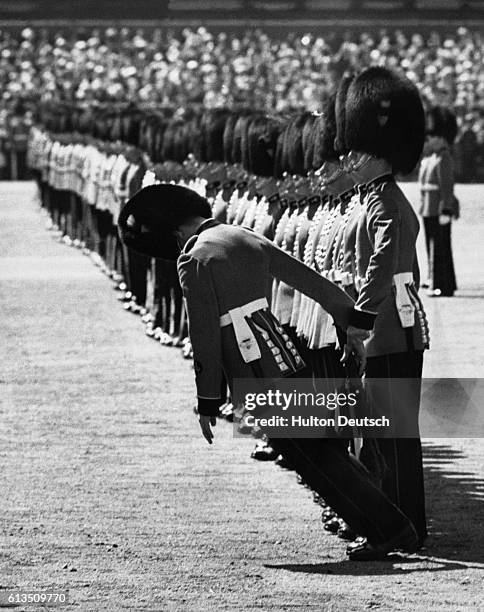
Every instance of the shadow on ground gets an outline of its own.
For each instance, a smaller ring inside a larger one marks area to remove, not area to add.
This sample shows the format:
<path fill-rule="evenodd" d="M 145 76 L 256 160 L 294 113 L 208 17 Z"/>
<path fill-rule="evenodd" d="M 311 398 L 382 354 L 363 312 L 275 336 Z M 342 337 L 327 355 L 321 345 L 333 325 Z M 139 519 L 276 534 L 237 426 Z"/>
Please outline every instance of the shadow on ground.
<path fill-rule="evenodd" d="M 475 471 L 459 471 L 459 464 L 468 458 L 467 453 L 450 445 L 429 443 L 424 445 L 425 474 L 427 497 L 427 511 L 430 518 L 430 536 L 426 547 L 430 554 L 465 563 L 484 563 L 484 532 L 482 528 L 484 521 L 484 479 L 478 476 Z"/>
<path fill-rule="evenodd" d="M 427 509 L 430 527 L 430 535 L 424 549 L 417 555 L 390 555 L 387 561 L 366 563 L 345 561 L 313 564 L 267 564 L 266 568 L 277 569 L 306 574 L 365 575 L 387 575 L 408 574 L 416 572 L 436 572 L 458 570 L 473 568 L 484 569 L 480 564 L 484 563 L 484 532 L 481 527 L 484 522 L 484 480 L 472 472 L 457 471 L 452 468 L 468 457 L 465 452 L 445 444 L 424 443 L 424 466 L 427 496 Z"/>

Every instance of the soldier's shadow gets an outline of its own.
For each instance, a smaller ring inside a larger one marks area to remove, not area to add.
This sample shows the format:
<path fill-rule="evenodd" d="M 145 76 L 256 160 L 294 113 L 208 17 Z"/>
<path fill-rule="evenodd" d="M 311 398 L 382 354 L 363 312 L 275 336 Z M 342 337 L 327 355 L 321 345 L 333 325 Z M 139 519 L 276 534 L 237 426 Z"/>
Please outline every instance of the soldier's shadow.
<path fill-rule="evenodd" d="M 421 555 L 404 556 L 397 554 L 391 554 L 386 561 L 370 562 L 358 562 L 349 560 L 326 562 L 314 564 L 264 564 L 264 567 L 271 569 L 281 569 L 292 572 L 309 574 L 354 576 L 361 575 L 391 575 L 408 574 L 418 572 L 434 572 L 466 569 L 470 565 L 442 559 L 432 558 Z"/>
<path fill-rule="evenodd" d="M 427 543 L 428 554 L 462 562 L 474 563 L 484 563 L 484 531 L 482 527 L 484 520 L 484 479 L 473 472 L 465 472 L 452 469 L 453 464 L 466 457 L 466 453 L 447 444 L 424 443 L 424 468 L 426 488 L 427 511 L 430 527 L 430 536 Z"/>
<path fill-rule="evenodd" d="M 455 570 L 461 570 L 467 567 L 478 567 L 484 563 L 484 531 L 482 527 L 484 520 L 484 480 L 471 472 L 461 472 L 449 469 L 457 460 L 465 458 L 465 453 L 448 445 L 442 444 L 424 443 L 424 467 L 426 487 L 427 511 L 429 519 L 430 535 L 424 549 L 418 555 L 390 555 L 388 560 L 380 562 L 351 562 L 346 560 L 338 562 L 333 561 L 315 564 L 265 564 L 269 568 L 304 573 L 351 575 L 362 575 L 407 574 L 413 572 L 431 572 Z"/>

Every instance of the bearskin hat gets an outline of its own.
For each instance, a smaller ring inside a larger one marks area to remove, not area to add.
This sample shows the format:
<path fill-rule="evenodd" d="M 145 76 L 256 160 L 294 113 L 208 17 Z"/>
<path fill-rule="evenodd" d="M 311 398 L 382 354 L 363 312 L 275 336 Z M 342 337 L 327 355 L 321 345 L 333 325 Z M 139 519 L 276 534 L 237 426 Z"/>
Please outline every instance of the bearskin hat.
<path fill-rule="evenodd" d="M 304 161 L 303 138 L 303 133 L 305 124 L 311 113 L 307 111 L 300 113 L 289 123 L 284 144 L 285 150 L 286 148 L 285 156 L 287 163 L 287 168 L 285 168 L 290 174 L 303 175 L 305 170 Z"/>
<path fill-rule="evenodd" d="M 240 146 L 241 152 L 241 157 L 240 161 L 243 167 L 247 170 L 250 166 L 249 157 L 249 130 L 252 123 L 257 119 L 257 115 L 255 114 L 248 116 L 248 117 L 241 132 Z"/>
<path fill-rule="evenodd" d="M 314 127 L 318 116 L 312 112 L 307 118 L 303 127 L 302 138 L 302 145 L 304 164 L 304 168 L 305 174 L 313 169 L 313 165 L 315 142 Z"/>
<path fill-rule="evenodd" d="M 345 132 L 346 128 L 346 102 L 349 88 L 355 77 L 353 74 L 347 74 L 342 77 L 337 90 L 334 107 L 334 111 L 336 124 L 336 135 L 334 143 L 335 152 L 339 155 L 346 155 L 349 151 L 346 141 L 346 136 Z"/>
<path fill-rule="evenodd" d="M 385 160 L 391 164 L 394 173 L 408 174 L 414 169 L 421 155 L 425 137 L 425 117 L 422 102 L 416 86 L 408 79 L 391 70 L 381 67 L 371 67 L 359 74 L 349 86 L 346 103 L 346 124 L 345 133 L 347 146 L 350 150 L 365 152 Z"/>
<path fill-rule="evenodd" d="M 232 157 L 234 163 L 241 163 L 243 155 L 243 145 L 242 141 L 246 139 L 246 134 L 248 127 L 248 125 L 251 119 L 251 115 L 243 114 L 238 117 L 234 127 L 233 138 Z"/>
<path fill-rule="evenodd" d="M 139 146 L 139 141 L 141 113 L 135 105 L 130 105 L 121 113 L 121 130 L 122 134 L 121 139 L 125 142 L 134 146 Z"/>
<path fill-rule="evenodd" d="M 158 115 L 157 120 L 154 126 L 153 146 L 152 161 L 157 163 L 162 161 L 162 154 L 163 140 L 165 131 L 168 124 L 168 119 L 162 115 Z"/>
<path fill-rule="evenodd" d="M 247 136 L 248 140 L 248 159 L 249 163 L 246 169 L 251 173 L 260 176 L 273 176 L 274 172 L 275 156 L 278 135 L 282 126 L 281 122 L 273 117 L 265 116 L 261 116 L 255 118 L 249 125 Z"/>
<path fill-rule="evenodd" d="M 164 133 L 162 152 L 162 158 L 166 160 L 172 160 L 181 163 L 186 159 L 186 151 L 183 142 L 184 136 L 183 132 L 185 123 L 181 118 L 175 118 L 170 121 Z"/>
<path fill-rule="evenodd" d="M 202 124 L 202 136 L 205 147 L 205 161 L 220 162 L 224 161 L 223 137 L 225 125 L 229 114 L 226 109 L 211 109 L 205 113 L 204 120 Z"/>
<path fill-rule="evenodd" d="M 338 156 L 335 150 L 334 145 L 336 134 L 335 99 L 334 94 L 325 101 L 322 114 L 317 119 L 314 126 L 315 140 L 313 163 L 314 170 L 320 168 L 325 161 L 337 160 Z"/>
<path fill-rule="evenodd" d="M 155 184 L 144 188 L 137 192 L 125 205 L 122 209 L 118 219 L 118 230 L 121 241 L 128 247 L 137 252 L 151 257 L 174 261 L 178 258 L 180 251 L 177 241 L 173 233 L 179 226 L 189 218 L 198 216 L 210 219 L 211 209 L 207 200 L 191 189 L 176 185 L 166 184 Z"/>
<path fill-rule="evenodd" d="M 282 178 L 284 171 L 285 167 L 284 150 L 284 144 L 286 132 L 288 124 L 287 118 L 285 118 L 282 125 L 281 129 L 277 137 L 275 155 L 274 172 L 273 176 L 276 178 Z"/>
<path fill-rule="evenodd" d="M 452 145 L 457 135 L 458 129 L 456 117 L 454 113 L 449 108 L 440 106 L 435 106 L 428 109 L 426 116 L 426 130 L 428 136 L 436 136 L 444 138 L 450 146 Z"/>
<path fill-rule="evenodd" d="M 92 108 L 86 108 L 81 114 L 79 118 L 79 132 L 83 134 L 91 134 L 93 130 L 94 120 L 94 112 Z M 55 131 L 48 121 L 46 127 L 51 130 Z M 122 137 L 122 132 L 120 128 L 120 140 Z M 121 114 L 119 118 L 120 124 L 122 120 Z"/>
<path fill-rule="evenodd" d="M 233 144 L 234 130 L 239 114 L 233 111 L 227 118 L 224 128 L 223 139 L 223 149 L 224 159 L 225 163 L 229 164 L 233 164 L 232 152 L 233 148 Z"/>

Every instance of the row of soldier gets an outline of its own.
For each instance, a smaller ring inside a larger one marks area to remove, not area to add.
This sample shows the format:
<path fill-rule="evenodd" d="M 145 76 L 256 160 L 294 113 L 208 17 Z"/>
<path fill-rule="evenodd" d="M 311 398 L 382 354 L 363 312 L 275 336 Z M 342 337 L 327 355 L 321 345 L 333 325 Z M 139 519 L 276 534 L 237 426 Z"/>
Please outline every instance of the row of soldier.
<path fill-rule="evenodd" d="M 169 313 L 181 311 L 177 279 L 160 261 L 149 262 L 141 256 L 129 252 L 117 241 L 116 220 L 122 203 L 142 186 L 158 181 L 175 181 L 193 184 L 213 200 L 215 217 L 224 221 L 251 226 L 273 240 L 278 227 L 277 241 L 291 249 L 294 241 L 289 236 L 284 240 L 284 225 L 291 216 L 292 225 L 302 211 L 308 223 L 322 203 L 328 207 L 332 201 L 330 188 L 323 197 L 322 178 L 314 172 L 328 159 L 335 159 L 329 129 L 324 130 L 323 114 L 301 113 L 292 118 L 240 111 L 230 112 L 224 109 L 191 114 L 189 120 L 180 113 L 173 116 L 165 109 L 161 112 L 141 112 L 138 108 L 101 109 L 96 113 L 65 107 L 45 108 L 41 117 L 48 131 L 34 130 L 30 148 L 30 165 L 38 170 L 43 190 L 49 185 L 48 200 L 54 222 L 64 236 L 89 250 L 100 266 L 103 262 L 116 279 L 123 277 L 127 287 L 127 307 L 136 313 L 149 308 L 147 333 L 168 344 L 174 342 L 167 332 L 175 332 L 174 344 L 180 344 L 186 331 L 184 324 L 170 320 Z M 346 220 L 357 202 L 348 191 L 339 208 L 346 209 L 346 198 L 351 202 L 345 214 Z M 317 260 L 322 267 L 322 258 L 327 255 L 326 269 L 329 264 L 330 248 L 325 256 L 319 248 Z M 163 279 L 164 275 L 171 279 L 167 286 Z M 304 260 L 313 260 L 308 251 Z M 332 101 L 328 101 L 327 110 L 331 111 Z M 53 140 L 47 133 L 57 134 Z"/>
<path fill-rule="evenodd" d="M 319 271 L 339 279 L 351 291 L 354 263 L 343 251 L 351 248 L 342 240 L 346 222 L 357 219 L 358 198 L 343 180 L 334 185 L 316 172 L 326 161 L 338 159 L 334 144 L 334 99 L 327 102 L 325 114 L 301 113 L 292 118 L 223 109 L 191 114 L 189 121 L 179 113 L 171 116 L 167 110 L 142 112 L 138 108 L 100 109 L 95 113 L 65 106 L 45 108 L 41 115 L 46 131 L 37 128 L 32 131 L 28 164 L 38 172 L 45 205 L 49 207 L 54 224 L 66 241 L 82 247 L 125 289 L 126 309 L 143 314 L 147 334 L 166 344 L 185 345 L 186 328 L 177 279 L 172 266 L 159 260 L 148 261 L 145 257 L 130 252 L 117 240 L 116 221 L 122 204 L 141 187 L 159 181 L 173 181 L 192 186 L 212 200 L 215 217 L 221 221 L 252 227 Z M 304 326 L 300 320 L 296 327 L 299 333 L 304 327 L 310 348 L 319 348 L 324 339 L 317 337 L 317 319 L 308 318 Z M 332 225 L 340 231 L 331 233 L 335 244 L 316 240 L 323 218 L 327 222 L 322 235 L 330 237 Z M 278 310 L 285 309 L 282 297 L 273 296 Z"/>
<path fill-rule="evenodd" d="M 30 163 L 37 173 L 43 200 L 61 234 L 74 244 L 85 249 L 125 290 L 126 308 L 143 315 L 148 334 L 168 344 L 183 344 L 186 328 L 177 276 L 173 263 L 141 256 L 125 248 L 117 239 L 116 220 L 124 202 L 140 188 L 158 182 L 173 182 L 193 188 L 211 201 L 214 217 L 222 222 L 247 226 L 273 240 L 277 245 L 339 285 L 355 299 L 365 283 L 358 258 L 357 242 L 368 201 L 393 181 L 392 170 L 405 174 L 414 168 L 423 145 L 424 123 L 412 90 L 397 81 L 400 97 L 394 97 L 393 107 L 382 105 L 374 122 L 362 123 L 354 134 L 345 126 L 348 89 L 355 79 L 351 76 L 342 79 L 336 95 L 327 99 L 322 114 L 303 113 L 288 117 L 222 109 L 197 113 L 192 111 L 185 121 L 181 113 L 145 113 L 133 108 L 104 111 L 98 118 L 91 109 L 88 118 L 65 109 L 49 109 L 45 124 L 48 129 L 33 129 L 30 147 Z M 373 376 L 408 377 L 407 369 L 415 365 L 411 378 L 421 377 L 421 353 L 429 341 L 428 324 L 418 296 L 419 273 L 416 261 L 412 270 L 395 278 L 396 309 L 372 343 Z M 274 282 L 271 309 L 300 350 L 313 373 L 322 377 L 346 375 L 340 363 L 340 342 L 332 319 L 318 304 L 281 282 Z M 401 448 L 393 447 L 389 457 L 397 472 L 390 479 L 393 495 L 402 499 L 403 510 L 416 526 L 421 543 L 426 535 L 420 440 L 399 441 Z M 353 540 L 354 534 L 327 509 L 324 514 L 328 527 Z M 272 448 L 266 441 L 255 451 L 255 458 L 274 459 Z M 120 130 L 121 137 L 113 142 L 99 141 L 99 136 L 109 137 L 113 130 Z M 406 456 L 405 474 L 401 473 L 394 454 Z M 366 155 L 353 155 L 351 151 L 369 151 Z M 229 403 L 221 411 L 230 416 Z"/>

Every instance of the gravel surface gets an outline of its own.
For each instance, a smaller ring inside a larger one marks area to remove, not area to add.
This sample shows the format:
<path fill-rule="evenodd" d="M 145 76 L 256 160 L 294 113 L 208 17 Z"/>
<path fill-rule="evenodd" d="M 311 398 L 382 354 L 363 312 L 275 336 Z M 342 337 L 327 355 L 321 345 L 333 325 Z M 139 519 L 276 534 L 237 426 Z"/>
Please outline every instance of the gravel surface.
<path fill-rule="evenodd" d="M 35 186 L 30 183 L 0 183 L 0 302 L 3 315 L 3 334 L 0 376 L 0 427 L 1 483 L 0 511 L 0 589 L 69 591 L 70 604 L 58 609 L 89 611 L 313 610 L 317 611 L 402 610 L 482 610 L 484 504 L 483 499 L 484 442 L 480 439 L 428 440 L 424 446 L 431 536 L 422 555 L 395 556 L 388 562 L 358 564 L 346 561 L 343 542 L 324 533 L 310 492 L 298 485 L 293 474 L 250 459 L 251 440 L 233 439 L 230 425 L 219 423 L 212 448 L 201 437 L 192 411 L 194 392 L 192 369 L 176 349 L 163 347 L 144 337 L 140 319 L 122 310 L 110 283 L 81 252 L 54 241 L 46 230 L 35 200 Z M 484 222 L 484 186 L 465 186 L 458 191 L 465 214 L 455 228 L 456 260 L 461 290 L 458 298 L 433 300 L 427 304 L 434 342 L 426 362 L 426 376 L 480 376 L 484 367 L 482 249 Z M 22 610 L 48 610 L 39 604 Z M 414 194 L 413 184 L 404 188 Z"/>

